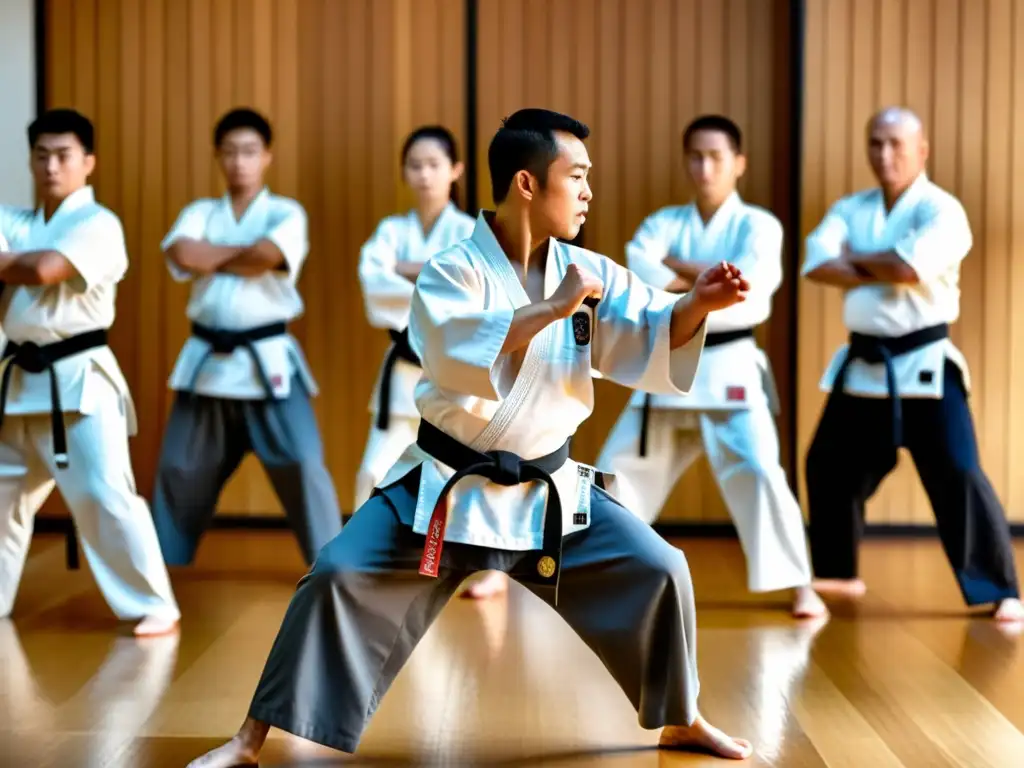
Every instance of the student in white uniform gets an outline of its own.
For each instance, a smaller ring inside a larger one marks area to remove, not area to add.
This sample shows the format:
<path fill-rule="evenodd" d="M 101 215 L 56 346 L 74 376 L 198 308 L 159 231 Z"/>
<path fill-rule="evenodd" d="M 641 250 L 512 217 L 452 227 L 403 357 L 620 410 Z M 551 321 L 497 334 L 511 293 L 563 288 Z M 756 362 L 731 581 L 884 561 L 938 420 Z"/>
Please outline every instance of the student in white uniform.
<path fill-rule="evenodd" d="M 325 465 L 322 444 L 310 399 L 318 390 L 297 341 L 288 333 L 287 324 L 304 311 L 297 281 L 308 251 L 307 216 L 299 202 L 271 193 L 263 180 L 271 159 L 272 128 L 263 116 L 244 108 L 224 115 L 214 129 L 214 144 L 227 189 L 222 198 L 197 200 L 184 208 L 162 245 L 170 272 L 176 280 L 193 282 L 187 310 L 192 332 L 183 347 L 168 383 L 176 393 L 163 441 L 156 482 L 153 512 L 165 558 L 174 565 L 191 563 L 203 533 L 213 517 L 221 490 L 250 450 L 259 458 L 282 504 L 307 564 L 312 563 L 321 547 L 341 530 L 341 515 L 332 479 Z"/>
<path fill-rule="evenodd" d="M 424 634 L 467 574 L 486 569 L 505 570 L 554 608 L 602 660 L 636 708 L 643 728 L 662 728 L 662 748 L 705 748 L 732 759 L 749 756 L 752 746 L 712 728 L 697 711 L 696 629 L 692 585 L 685 557 L 600 488 L 602 476 L 568 458 L 570 437 L 593 408 L 592 368 L 622 385 L 661 392 L 687 391 L 700 361 L 707 312 L 741 302 L 749 285 L 734 267 L 720 264 L 697 277 L 691 292 L 681 298 L 650 288 L 612 260 L 557 240 L 572 240 L 583 223 L 591 197 L 586 126 L 565 115 L 530 108 L 505 119 L 487 154 L 497 212 L 481 212 L 471 239 L 438 253 L 421 269 L 412 300 L 408 337 L 425 370 L 415 395 L 422 419 L 417 439 L 298 586 L 269 657 L 245 722 L 233 740 L 192 763 L 207 768 L 255 763 L 271 725 L 346 752 L 355 752 L 370 717 Z"/>
<path fill-rule="evenodd" d="M 980 465 L 976 437 L 967 399 L 970 387 L 966 361 L 949 338 L 948 326 L 959 318 L 959 267 L 973 245 L 970 225 L 961 202 L 928 179 L 925 170 L 928 148 L 920 119 L 908 109 L 888 108 L 873 116 L 867 128 L 868 158 L 880 187 L 849 195 L 837 202 L 807 239 L 803 275 L 816 282 L 844 290 L 843 318 L 850 333 L 849 343 L 837 351 L 820 384 L 830 394 L 806 460 L 812 559 L 819 589 L 858 595 L 865 590 L 857 575 L 857 550 L 864 521 L 864 505 L 896 465 L 898 447 L 909 449 L 935 513 L 939 535 L 967 605 L 993 604 L 997 620 L 1024 621 L 1009 531 L 1003 508 Z"/>
<path fill-rule="evenodd" d="M 753 283 L 747 301 L 710 315 L 704 355 L 692 389 L 687 396 L 634 393 L 608 438 L 596 465 L 615 474 L 615 492 L 625 506 L 650 524 L 654 522 L 678 479 L 704 450 L 746 553 L 749 590 L 755 592 L 794 589 L 793 615 L 802 618 L 820 616 L 827 610 L 811 586 L 812 577 L 802 514 L 780 462 L 778 437 L 774 420 L 778 408 L 770 365 L 754 338 L 754 328 L 769 319 L 773 295 L 781 283 L 783 227 L 771 212 L 743 201 L 735 188 L 746 167 L 740 130 L 732 120 L 715 114 L 697 117 L 683 132 L 683 149 L 697 198 L 692 204 L 668 206 L 647 217 L 626 247 L 627 266 L 653 287 L 675 292 L 688 290 L 699 273 L 722 260 L 736 264 Z"/>
<path fill-rule="evenodd" d="M 384 359 L 370 403 L 373 418 L 357 479 L 354 510 L 360 508 L 405 449 L 416 440 L 420 419 L 414 399 L 414 389 L 422 373 L 419 360 L 409 345 L 407 326 L 414 284 L 425 262 L 437 252 L 471 236 L 476 220 L 457 208 L 454 185 L 464 171 L 452 133 L 440 126 L 424 126 L 412 132 L 405 142 L 401 155 L 404 179 L 417 196 L 417 207 L 406 214 L 386 217 L 360 251 L 359 275 L 368 319 L 372 327 L 387 329 L 393 342 Z M 508 578 L 497 570 L 469 582 L 462 594 L 466 598 L 487 598 L 507 591 Z"/>
<path fill-rule="evenodd" d="M 3 330 L 8 339 L 0 367 L 0 618 L 11 614 L 31 539 L 35 514 L 56 485 L 68 506 L 96 583 L 119 619 L 136 621 L 136 635 L 154 635 L 176 631 L 180 617 L 147 504 L 136 492 L 127 439 L 136 431 L 135 409 L 125 380 L 106 338 L 114 319 L 116 287 L 127 271 L 128 259 L 122 226 L 117 216 L 97 202 L 88 180 L 95 166 L 93 125 L 87 118 L 72 110 L 52 110 L 41 115 L 28 129 L 31 162 L 39 208 L 33 211 L 0 205 L 0 231 L 9 249 L 0 255 L 0 279 L 5 286 L 0 304 Z"/>
<path fill-rule="evenodd" d="M 385 217 L 360 251 L 359 274 L 368 321 L 373 328 L 387 329 L 393 342 L 384 359 L 370 404 L 373 418 L 356 483 L 355 510 L 362 506 L 380 481 L 408 446 L 415 442 L 420 419 L 414 400 L 414 389 L 422 373 L 418 359 L 409 346 L 407 327 L 414 284 L 424 263 L 435 253 L 471 236 L 475 220 L 459 209 L 453 197 L 455 184 L 465 169 L 458 159 L 455 138 L 442 126 L 424 126 L 411 133 L 403 146 L 401 157 L 404 179 L 416 196 L 416 207 L 404 214 Z"/>

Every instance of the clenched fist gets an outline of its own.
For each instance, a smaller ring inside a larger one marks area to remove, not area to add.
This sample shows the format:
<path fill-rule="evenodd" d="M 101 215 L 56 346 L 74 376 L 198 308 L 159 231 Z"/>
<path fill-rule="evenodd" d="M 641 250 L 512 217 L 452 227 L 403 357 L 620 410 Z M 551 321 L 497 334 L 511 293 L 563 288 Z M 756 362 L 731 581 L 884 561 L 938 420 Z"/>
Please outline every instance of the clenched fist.
<path fill-rule="evenodd" d="M 589 298 L 599 300 L 603 294 L 603 283 L 599 278 L 574 263 L 569 263 L 564 278 L 548 300 L 558 318 L 566 318 L 574 314 L 584 301 Z"/>
<path fill-rule="evenodd" d="M 690 292 L 694 300 L 706 311 L 720 310 L 744 301 L 750 288 L 749 282 L 742 275 L 738 268 L 724 261 L 707 269 L 697 277 Z"/>

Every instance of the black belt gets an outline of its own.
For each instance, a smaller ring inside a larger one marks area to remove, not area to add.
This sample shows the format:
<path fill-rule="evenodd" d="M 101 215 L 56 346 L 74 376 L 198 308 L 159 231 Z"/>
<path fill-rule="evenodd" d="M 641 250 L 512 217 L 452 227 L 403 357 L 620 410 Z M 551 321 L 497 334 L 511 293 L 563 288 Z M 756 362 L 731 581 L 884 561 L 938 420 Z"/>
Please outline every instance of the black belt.
<path fill-rule="evenodd" d="M 535 459 L 525 460 L 510 452 L 497 450 L 480 453 L 457 440 L 426 421 L 421 420 L 416 444 L 436 460 L 456 470 L 441 491 L 428 524 L 425 546 L 419 573 L 430 576 L 437 576 L 447 521 L 447 497 L 456 482 L 468 476 L 481 476 L 501 486 L 512 486 L 531 481 L 539 481 L 547 484 L 547 494 L 542 549 L 537 553 L 535 569 L 543 584 L 554 588 L 556 603 L 562 548 L 562 505 L 551 474 L 563 466 L 569 456 L 569 439 L 555 452 Z"/>
<path fill-rule="evenodd" d="M 387 430 L 389 425 L 391 390 L 391 379 L 394 366 L 397 360 L 401 359 L 416 366 L 422 365 L 420 359 L 412 349 L 409 342 L 407 327 L 401 331 L 390 329 L 389 331 L 393 344 L 386 355 L 382 371 L 378 401 L 376 428 L 380 430 Z"/>
<path fill-rule="evenodd" d="M 705 336 L 704 348 L 709 348 L 746 338 L 754 338 L 754 328 L 747 328 L 738 330 L 710 333 Z M 647 453 L 648 427 L 650 415 L 652 395 L 646 393 L 642 408 L 639 453 L 639 457 L 645 457 Z"/>
<path fill-rule="evenodd" d="M 188 391 L 193 391 L 200 372 L 211 354 L 230 354 L 240 347 L 244 347 L 250 355 L 269 398 L 274 398 L 274 391 L 266 371 L 254 347 L 254 343 L 261 340 L 287 334 L 287 325 L 282 321 L 244 330 L 229 330 L 215 329 L 193 322 L 191 330 L 193 336 L 209 343 L 210 347 L 196 366 L 188 386 Z"/>
<path fill-rule="evenodd" d="M 845 359 L 837 371 L 832 386 L 833 393 L 843 393 L 846 373 L 849 365 L 853 360 L 858 359 L 870 364 L 885 364 L 887 388 L 891 403 L 893 427 L 893 446 L 897 449 L 902 443 L 902 412 L 901 401 L 896 382 L 892 359 L 940 340 L 949 337 L 949 325 L 944 323 L 926 328 L 902 336 L 890 337 L 873 336 L 857 333 L 850 333 L 848 351 Z"/>
<path fill-rule="evenodd" d="M 0 427 L 5 413 L 10 377 L 15 366 L 31 374 L 49 372 L 51 403 L 51 415 L 54 457 L 57 468 L 67 468 L 68 462 L 66 435 L 58 381 L 54 363 L 90 349 L 106 346 L 108 341 L 107 329 L 99 329 L 79 334 L 50 344 L 38 345 L 32 342 L 19 343 L 8 341 L 3 353 L 3 360 L 8 361 L 0 383 Z"/>

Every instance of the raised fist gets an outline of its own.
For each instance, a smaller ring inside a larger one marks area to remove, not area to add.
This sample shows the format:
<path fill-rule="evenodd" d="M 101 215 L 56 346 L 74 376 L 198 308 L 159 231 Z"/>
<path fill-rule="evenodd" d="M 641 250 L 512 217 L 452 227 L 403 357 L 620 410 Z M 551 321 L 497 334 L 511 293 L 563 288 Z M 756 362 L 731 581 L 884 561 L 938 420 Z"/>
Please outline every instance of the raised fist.
<path fill-rule="evenodd" d="M 745 300 L 750 287 L 749 282 L 743 277 L 738 268 L 724 261 L 707 269 L 697 277 L 690 292 L 697 303 L 708 312 L 723 309 Z"/>
<path fill-rule="evenodd" d="M 603 294 L 603 283 L 599 278 L 581 268 L 574 263 L 570 263 L 567 268 L 565 276 L 552 295 L 549 300 L 558 317 L 565 318 L 574 314 L 584 301 L 589 298 L 599 300 Z"/>

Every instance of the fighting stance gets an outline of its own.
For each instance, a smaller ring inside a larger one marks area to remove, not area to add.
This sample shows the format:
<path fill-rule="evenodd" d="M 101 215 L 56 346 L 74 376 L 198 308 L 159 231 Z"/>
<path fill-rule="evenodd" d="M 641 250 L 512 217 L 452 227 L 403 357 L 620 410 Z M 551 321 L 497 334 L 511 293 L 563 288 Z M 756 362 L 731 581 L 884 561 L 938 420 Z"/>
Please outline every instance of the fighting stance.
<path fill-rule="evenodd" d="M 297 201 L 270 193 L 263 181 L 271 159 L 272 130 L 265 118 L 243 108 L 224 115 L 214 130 L 214 145 L 228 191 L 221 199 L 200 199 L 186 206 L 162 244 L 170 273 L 177 281 L 193 281 L 187 309 L 191 330 L 168 382 L 176 394 L 164 437 L 157 475 L 153 512 L 163 553 L 171 565 L 191 564 L 201 536 L 212 519 L 221 490 L 250 450 L 259 458 L 283 506 L 307 563 L 312 563 L 321 547 L 341 530 L 341 516 L 333 482 L 325 465 L 321 441 L 310 399 L 318 391 L 298 344 L 288 332 L 286 323 L 300 315 L 304 306 L 296 284 L 308 251 L 307 216 Z"/>
<path fill-rule="evenodd" d="M 933 507 L 941 540 L 967 605 L 995 604 L 997 620 L 1024 621 L 1007 522 L 1000 502 L 980 465 L 974 428 L 968 405 L 969 377 L 965 359 L 949 338 L 948 326 L 959 317 L 959 267 L 973 244 L 967 215 L 959 201 L 929 180 L 925 171 L 928 147 L 919 118 L 908 109 L 888 108 L 873 116 L 868 125 L 868 158 L 880 187 L 847 196 L 835 204 L 807 240 L 803 274 L 813 281 L 844 289 L 844 321 L 851 338 L 834 356 L 820 384 L 830 394 L 806 460 L 812 559 L 819 589 L 858 595 L 865 587 L 857 577 L 857 550 L 864 520 L 864 505 L 896 465 L 898 447 L 908 448 Z"/>
<path fill-rule="evenodd" d="M 774 421 L 777 405 L 770 364 L 754 340 L 754 328 L 769 319 L 773 294 L 782 282 L 782 226 L 772 213 L 742 201 L 735 186 L 746 169 L 741 133 L 733 121 L 718 115 L 699 116 L 684 130 L 683 147 L 689 173 L 697 192 L 694 204 L 665 207 L 647 218 L 626 248 L 627 266 L 653 287 L 674 292 L 689 290 L 699 273 L 724 260 L 736 265 L 753 284 L 747 301 L 709 316 L 704 355 L 691 391 L 685 396 L 635 392 L 611 433 L 596 464 L 615 475 L 615 493 L 625 507 L 652 524 L 682 473 L 705 451 L 747 558 L 748 588 L 755 593 L 794 588 L 793 615 L 803 618 L 826 614 L 825 605 L 813 590 L 802 513 L 780 464 L 778 438 Z"/>
<path fill-rule="evenodd" d="M 0 304 L 3 330 L 8 339 L 0 366 L 0 618 L 11 613 L 32 536 L 35 515 L 56 484 L 70 512 L 96 583 L 118 619 L 135 621 L 136 635 L 155 635 L 175 631 L 180 617 L 147 504 L 136 492 L 127 439 L 137 430 L 130 391 L 106 337 L 115 317 L 115 289 L 127 271 L 128 259 L 121 221 L 96 201 L 88 180 L 95 166 L 93 125 L 87 118 L 71 110 L 47 110 L 29 126 L 28 135 L 38 211 L 0 206 L 0 234 L 10 249 L 0 254 L 0 280 L 5 286 Z"/>
<path fill-rule="evenodd" d="M 458 208 L 452 197 L 453 186 L 465 169 L 458 159 L 454 137 L 442 126 L 426 126 L 416 130 L 407 138 L 402 151 L 403 177 L 416 196 L 416 207 L 405 214 L 386 217 L 360 251 L 359 274 L 368 321 L 372 327 L 387 329 L 393 343 L 385 356 L 370 404 L 370 412 L 374 415 L 356 482 L 355 510 L 369 499 L 373 490 L 409 445 L 415 442 L 420 419 L 414 399 L 414 390 L 422 372 L 419 361 L 409 344 L 407 327 L 413 288 L 422 266 L 434 254 L 472 235 L 475 220 Z"/>
<path fill-rule="evenodd" d="M 228 743 L 193 763 L 193 767 L 254 764 L 271 725 L 343 751 L 355 752 L 367 722 L 425 632 L 467 574 L 486 569 L 504 570 L 554 607 L 600 657 L 638 711 L 642 727 L 663 727 L 662 747 L 703 748 L 734 759 L 749 756 L 752 747 L 711 727 L 697 711 L 696 628 L 691 579 L 684 555 L 600 489 L 601 475 L 568 459 L 568 439 L 593 408 L 592 367 L 622 385 L 664 392 L 686 391 L 699 363 L 707 313 L 740 302 L 749 286 L 736 269 L 723 263 L 697 277 L 692 291 L 681 298 L 651 289 L 608 258 L 556 241 L 573 239 L 584 221 L 591 197 L 585 125 L 558 113 L 530 109 L 511 115 L 493 139 L 488 157 L 497 212 L 481 212 L 471 239 L 437 254 L 422 268 L 412 300 L 408 337 L 425 370 L 415 396 L 422 419 L 417 439 L 339 536 L 327 545 L 294 594 L 240 732 Z"/>

